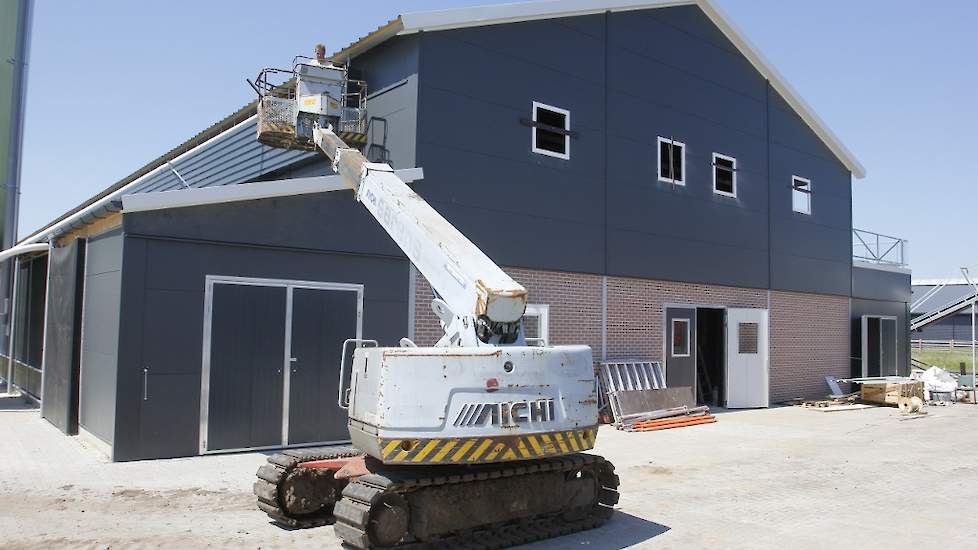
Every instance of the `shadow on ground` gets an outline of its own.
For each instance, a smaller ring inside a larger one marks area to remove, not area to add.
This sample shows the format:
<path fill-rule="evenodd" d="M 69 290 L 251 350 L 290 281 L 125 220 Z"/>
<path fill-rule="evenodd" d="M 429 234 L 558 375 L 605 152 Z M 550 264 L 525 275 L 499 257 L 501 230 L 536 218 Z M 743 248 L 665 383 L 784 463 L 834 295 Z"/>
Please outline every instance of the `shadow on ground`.
<path fill-rule="evenodd" d="M 22 397 L 2 397 L 0 400 L 0 411 L 11 411 L 30 410 L 34 410 L 38 408 L 36 404 Z"/>
<path fill-rule="evenodd" d="M 670 531 L 669 527 L 617 510 L 611 520 L 600 528 L 535 543 L 519 547 L 525 550 L 540 550 L 586 546 L 590 550 L 621 550 L 642 543 Z"/>

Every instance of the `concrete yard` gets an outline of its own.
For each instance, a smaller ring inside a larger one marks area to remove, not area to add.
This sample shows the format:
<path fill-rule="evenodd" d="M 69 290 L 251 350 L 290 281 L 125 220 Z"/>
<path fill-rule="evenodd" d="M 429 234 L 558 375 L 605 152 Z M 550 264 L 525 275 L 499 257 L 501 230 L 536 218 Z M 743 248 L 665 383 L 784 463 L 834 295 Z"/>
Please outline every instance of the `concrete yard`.
<path fill-rule="evenodd" d="M 536 550 L 579 547 L 600 550 L 628 548 L 818 548 L 853 545 L 864 548 L 978 547 L 970 521 L 978 475 L 978 441 L 969 435 L 978 420 L 978 407 L 959 404 L 945 408 L 931 407 L 926 417 L 907 418 L 890 408 L 824 413 L 794 407 L 719 413 L 717 424 L 647 433 L 625 433 L 602 427 L 596 450 L 616 463 L 622 482 L 621 510 L 601 529 L 527 546 Z M 263 454 L 253 453 L 113 464 L 77 438 L 64 437 L 33 410 L 21 410 L 8 399 L 0 405 L 0 522 L 5 548 L 177 548 L 200 547 L 271 548 L 339 548 L 329 528 L 289 532 L 273 526 L 255 509 L 250 485 Z"/>

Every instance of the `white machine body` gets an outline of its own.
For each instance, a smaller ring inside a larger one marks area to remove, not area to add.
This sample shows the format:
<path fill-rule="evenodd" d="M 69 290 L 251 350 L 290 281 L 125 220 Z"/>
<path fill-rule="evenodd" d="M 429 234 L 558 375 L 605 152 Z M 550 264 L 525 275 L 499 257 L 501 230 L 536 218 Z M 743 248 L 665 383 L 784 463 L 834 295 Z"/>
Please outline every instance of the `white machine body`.
<path fill-rule="evenodd" d="M 410 462 L 438 463 L 465 462 L 478 447 L 477 443 L 486 443 L 485 453 L 475 459 L 484 460 L 494 447 L 499 449 L 493 460 L 520 459 L 565 454 L 556 440 L 547 448 L 545 434 L 563 433 L 571 452 L 593 447 L 593 431 L 596 421 L 596 393 L 590 348 L 586 346 L 485 346 L 472 348 L 432 347 L 406 347 L 398 348 L 360 347 L 355 350 L 350 377 L 349 430 L 353 443 L 368 454 L 387 463 Z M 417 457 L 432 440 L 431 451 L 451 445 L 450 450 L 460 449 L 465 442 L 472 442 L 469 452 L 451 460 L 458 451 L 440 454 L 433 452 Z M 515 449 L 508 457 L 504 451 Z"/>

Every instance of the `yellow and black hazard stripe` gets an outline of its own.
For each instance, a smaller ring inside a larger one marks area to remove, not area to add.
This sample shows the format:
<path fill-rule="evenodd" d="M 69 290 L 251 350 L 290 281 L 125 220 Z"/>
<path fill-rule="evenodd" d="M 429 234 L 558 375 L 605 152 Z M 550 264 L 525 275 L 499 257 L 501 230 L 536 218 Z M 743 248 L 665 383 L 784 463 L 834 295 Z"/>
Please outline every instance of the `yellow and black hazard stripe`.
<path fill-rule="evenodd" d="M 337 133 L 338 137 L 342 140 L 349 145 L 364 145 L 367 141 L 367 135 L 362 133 L 352 132 L 344 132 L 342 131 Z"/>
<path fill-rule="evenodd" d="M 380 447 L 383 463 L 388 464 L 468 464 L 525 460 L 564 455 L 593 448 L 595 440 L 596 427 L 569 431 L 509 436 L 433 439 L 380 439 Z"/>

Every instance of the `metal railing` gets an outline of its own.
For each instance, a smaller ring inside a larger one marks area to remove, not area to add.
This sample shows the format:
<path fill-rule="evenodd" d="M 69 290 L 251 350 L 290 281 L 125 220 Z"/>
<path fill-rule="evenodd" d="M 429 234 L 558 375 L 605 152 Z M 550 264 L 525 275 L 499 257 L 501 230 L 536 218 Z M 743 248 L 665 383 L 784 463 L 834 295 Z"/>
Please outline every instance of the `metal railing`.
<path fill-rule="evenodd" d="M 935 340 L 911 339 L 911 345 L 914 350 L 923 350 L 927 349 L 932 350 L 970 350 L 973 342 L 969 339 L 957 340 Z"/>
<path fill-rule="evenodd" d="M 25 363 L 19 360 L 15 360 L 13 365 L 12 374 L 12 386 L 25 392 L 36 398 L 40 399 L 42 390 L 42 380 L 41 369 Z M 0 354 L 0 370 L 5 378 L 7 371 L 7 366 L 9 362 L 9 358 L 5 355 Z"/>
<path fill-rule="evenodd" d="M 853 259 L 877 264 L 901 267 L 905 267 L 909 264 L 908 253 L 908 241 L 905 239 L 854 228 L 852 234 Z"/>

